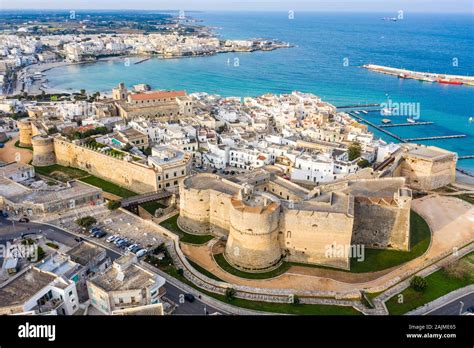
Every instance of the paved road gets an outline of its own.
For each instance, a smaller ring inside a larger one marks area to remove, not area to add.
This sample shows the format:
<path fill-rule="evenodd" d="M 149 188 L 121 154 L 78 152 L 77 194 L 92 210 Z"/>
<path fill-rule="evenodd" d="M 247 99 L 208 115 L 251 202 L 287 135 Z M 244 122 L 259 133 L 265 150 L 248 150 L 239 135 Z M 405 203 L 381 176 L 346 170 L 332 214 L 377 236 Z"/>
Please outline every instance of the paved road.
<path fill-rule="evenodd" d="M 71 247 L 78 243 L 75 239 L 76 235 L 64 230 L 48 225 L 33 222 L 25 223 L 13 222 L 0 216 L 0 244 L 4 244 L 27 233 L 39 233 L 51 240 L 54 240 L 67 246 Z M 197 299 L 192 303 L 187 301 L 180 303 L 185 292 L 177 287 L 167 282 L 165 285 L 166 292 L 165 296 L 178 305 L 178 306 L 173 314 L 204 315 L 205 311 L 209 314 L 221 311 L 208 305 Z M 113 260 L 120 257 L 120 252 L 106 248 L 108 256 Z"/>
<path fill-rule="evenodd" d="M 463 307 L 463 312 L 465 312 L 467 308 L 474 306 L 474 293 L 471 293 L 460 298 L 445 304 L 445 305 L 430 312 L 426 315 L 458 315 L 461 308 L 461 302 L 465 303 Z"/>

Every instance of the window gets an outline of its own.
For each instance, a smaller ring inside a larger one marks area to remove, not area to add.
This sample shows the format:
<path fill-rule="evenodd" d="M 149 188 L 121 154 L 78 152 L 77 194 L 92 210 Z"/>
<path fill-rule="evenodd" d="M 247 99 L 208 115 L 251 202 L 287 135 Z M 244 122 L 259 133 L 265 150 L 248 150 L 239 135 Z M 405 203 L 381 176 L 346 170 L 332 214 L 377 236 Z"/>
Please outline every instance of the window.
<path fill-rule="evenodd" d="M 176 186 L 178 185 L 178 181 L 176 179 L 174 182 L 175 187 Z"/>

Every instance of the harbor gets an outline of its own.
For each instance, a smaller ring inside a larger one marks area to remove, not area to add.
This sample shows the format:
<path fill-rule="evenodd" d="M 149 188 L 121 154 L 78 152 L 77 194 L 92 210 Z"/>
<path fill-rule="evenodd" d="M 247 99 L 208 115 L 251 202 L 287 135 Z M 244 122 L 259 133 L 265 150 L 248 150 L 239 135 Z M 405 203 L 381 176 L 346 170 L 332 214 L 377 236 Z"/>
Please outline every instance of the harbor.
<path fill-rule="evenodd" d="M 459 85 L 474 86 L 474 76 L 452 75 L 443 74 L 426 72 L 421 72 L 384 66 L 370 64 L 362 65 L 363 68 L 380 73 L 396 76 L 403 79 L 413 79 L 418 80 L 422 82 L 435 83 L 450 85 Z"/>
<path fill-rule="evenodd" d="M 403 143 L 411 142 L 424 141 L 430 141 L 437 140 L 450 139 L 463 138 L 467 136 L 466 134 L 443 135 L 437 136 L 429 136 L 419 137 L 403 138 L 389 131 L 384 128 L 393 127 L 401 127 L 416 126 L 431 125 L 435 123 L 429 121 L 423 122 L 414 122 L 394 124 L 385 124 L 379 125 L 375 123 L 361 117 L 359 111 L 351 111 L 347 113 L 359 122 L 367 124 L 372 127 L 396 140 Z M 466 155 L 465 160 L 473 157 L 467 156 Z"/>

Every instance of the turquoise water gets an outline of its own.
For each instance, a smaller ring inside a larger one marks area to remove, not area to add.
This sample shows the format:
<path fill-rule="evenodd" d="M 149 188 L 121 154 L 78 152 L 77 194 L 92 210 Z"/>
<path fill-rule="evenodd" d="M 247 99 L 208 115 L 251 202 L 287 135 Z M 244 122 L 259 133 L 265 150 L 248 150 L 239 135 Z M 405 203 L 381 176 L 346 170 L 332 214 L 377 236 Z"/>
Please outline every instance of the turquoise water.
<path fill-rule="evenodd" d="M 140 64 L 126 66 L 123 60 L 111 61 L 57 68 L 48 72 L 49 85 L 53 88 L 95 91 L 108 91 L 122 80 L 129 86 L 138 83 L 149 83 L 153 88 L 166 89 L 184 89 L 190 92 L 201 91 L 229 96 L 257 95 L 269 92 L 284 93 L 296 90 L 315 93 L 335 105 L 371 102 L 385 102 L 388 96 L 393 102 L 408 102 L 419 103 L 422 121 L 434 121 L 435 125 L 414 127 L 390 128 L 392 132 L 404 138 L 457 134 L 466 134 L 467 138 L 421 142 L 443 147 L 463 155 L 474 155 L 474 123 L 469 123 L 468 118 L 474 115 L 474 87 L 433 84 L 401 79 L 368 71 L 358 66 L 370 63 L 423 71 L 474 76 L 474 25 L 471 15 L 415 15 L 405 14 L 405 19 L 397 22 L 387 22 L 380 19 L 391 14 L 305 13 L 295 13 L 295 19 L 290 20 L 287 13 L 271 12 L 215 12 L 194 14 L 195 18 L 202 19 L 204 24 L 217 27 L 216 32 L 225 38 L 251 38 L 255 37 L 274 38 L 286 41 L 296 47 L 268 52 L 225 54 L 215 56 L 166 60 L 152 59 Z M 459 166 L 474 173 L 474 160 L 459 161 Z M 398 120 L 393 115 L 393 123 L 406 122 L 406 115 Z M 385 135 L 373 130 L 378 135 L 388 141 L 394 141 Z M 367 115 L 378 123 L 380 117 Z M 239 59 L 239 66 L 234 66 L 234 58 Z"/>

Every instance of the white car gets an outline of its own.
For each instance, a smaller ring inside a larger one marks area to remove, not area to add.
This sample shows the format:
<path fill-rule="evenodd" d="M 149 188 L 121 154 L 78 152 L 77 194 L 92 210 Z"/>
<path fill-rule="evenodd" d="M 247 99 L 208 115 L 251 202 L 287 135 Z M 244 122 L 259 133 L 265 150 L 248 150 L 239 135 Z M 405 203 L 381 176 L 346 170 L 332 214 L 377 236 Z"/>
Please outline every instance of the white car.
<path fill-rule="evenodd" d="M 105 240 L 110 243 L 117 239 L 119 237 L 116 235 L 112 235 L 114 236 L 110 236 Z"/>
<path fill-rule="evenodd" d="M 147 249 L 142 249 L 136 252 L 136 256 L 139 257 L 143 256 L 147 253 Z"/>
<path fill-rule="evenodd" d="M 129 251 L 130 251 L 134 248 L 138 246 L 138 244 L 134 244 L 130 245 L 127 249 Z"/>

